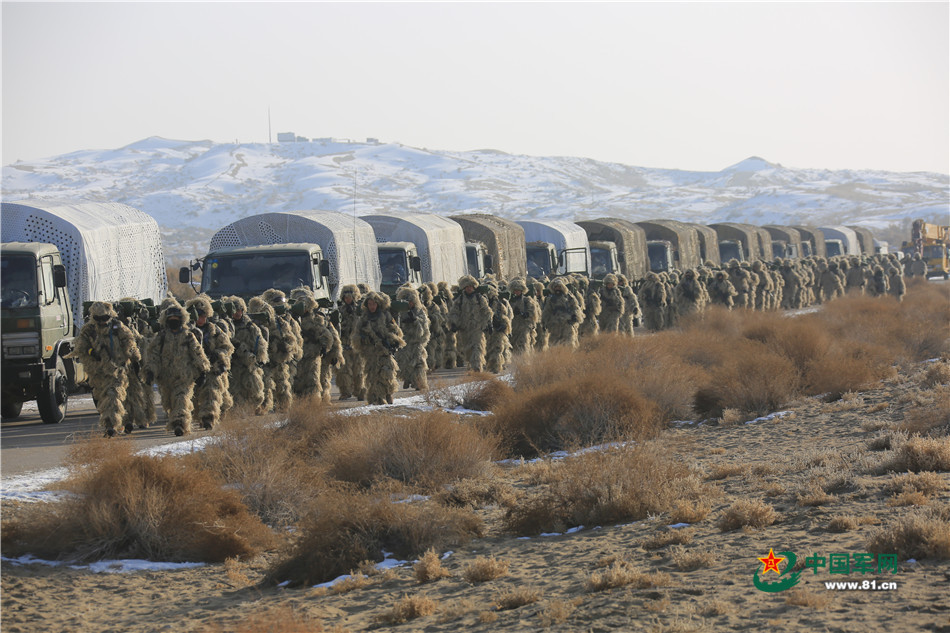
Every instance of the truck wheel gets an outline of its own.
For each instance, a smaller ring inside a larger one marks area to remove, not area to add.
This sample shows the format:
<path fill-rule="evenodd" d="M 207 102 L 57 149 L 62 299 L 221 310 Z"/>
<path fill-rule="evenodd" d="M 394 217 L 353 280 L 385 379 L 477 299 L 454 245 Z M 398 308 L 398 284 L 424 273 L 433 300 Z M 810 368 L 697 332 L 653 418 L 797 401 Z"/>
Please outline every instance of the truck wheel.
<path fill-rule="evenodd" d="M 54 424 L 62 422 L 66 414 L 68 397 L 67 388 L 67 380 L 63 360 L 57 356 L 55 370 L 45 379 L 37 399 L 37 406 L 43 422 L 47 424 Z"/>
<path fill-rule="evenodd" d="M 14 401 L 3 401 L 0 405 L 0 413 L 3 419 L 14 419 L 20 416 L 23 402 Z"/>

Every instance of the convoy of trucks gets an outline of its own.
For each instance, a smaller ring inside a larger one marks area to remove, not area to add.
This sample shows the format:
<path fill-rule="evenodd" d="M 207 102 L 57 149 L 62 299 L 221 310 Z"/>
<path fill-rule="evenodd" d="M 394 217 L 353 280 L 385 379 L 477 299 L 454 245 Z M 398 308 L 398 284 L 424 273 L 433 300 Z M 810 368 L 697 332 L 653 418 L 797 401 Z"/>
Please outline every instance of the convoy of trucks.
<path fill-rule="evenodd" d="M 86 377 L 82 365 L 66 355 L 72 350 L 72 343 L 83 324 L 83 304 L 92 301 L 118 301 L 129 297 L 148 303 L 160 302 L 167 290 L 165 260 L 158 225 L 152 217 L 129 206 L 113 203 L 95 203 L 61 200 L 6 202 L 0 208 L 2 249 L 0 253 L 0 319 L 2 323 L 2 392 L 0 396 L 0 412 L 5 420 L 18 417 L 24 402 L 35 400 L 43 423 L 58 423 L 65 417 L 69 396 Z"/>

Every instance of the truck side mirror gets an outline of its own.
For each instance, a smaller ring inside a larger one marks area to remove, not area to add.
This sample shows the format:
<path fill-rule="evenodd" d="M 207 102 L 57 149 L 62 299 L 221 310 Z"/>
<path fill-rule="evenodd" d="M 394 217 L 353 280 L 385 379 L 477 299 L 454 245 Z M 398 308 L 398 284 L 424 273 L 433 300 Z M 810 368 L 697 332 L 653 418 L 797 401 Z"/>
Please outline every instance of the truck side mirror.
<path fill-rule="evenodd" d="M 67 284 L 66 270 L 64 264 L 55 264 L 52 269 L 54 286 L 57 288 L 65 288 Z"/>
<path fill-rule="evenodd" d="M 181 267 L 179 271 L 179 283 L 185 284 L 189 284 L 191 281 L 191 269 L 188 267 Z"/>
<path fill-rule="evenodd" d="M 421 271 L 421 258 L 418 256 L 410 256 L 410 266 L 412 270 L 417 272 Z"/>
<path fill-rule="evenodd" d="M 321 277 L 330 277 L 330 265 L 329 260 L 320 260 L 319 266 L 319 270 Z"/>

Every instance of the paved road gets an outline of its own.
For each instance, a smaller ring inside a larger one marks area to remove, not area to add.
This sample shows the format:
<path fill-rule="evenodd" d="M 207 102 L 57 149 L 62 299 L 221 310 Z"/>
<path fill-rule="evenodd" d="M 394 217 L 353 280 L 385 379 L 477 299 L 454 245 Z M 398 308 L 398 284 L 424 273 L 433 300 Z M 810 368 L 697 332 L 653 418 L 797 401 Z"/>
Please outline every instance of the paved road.
<path fill-rule="evenodd" d="M 0 424 L 0 475 L 5 478 L 33 471 L 44 470 L 61 466 L 70 446 L 79 439 L 99 435 L 98 417 L 90 394 L 70 396 L 66 419 L 60 424 L 47 425 L 42 423 L 34 402 L 24 403 L 20 418 Z M 158 410 L 158 421 L 148 429 L 137 429 L 131 434 L 137 448 L 142 449 L 183 440 L 164 430 L 165 420 L 156 392 L 155 397 Z M 438 370 L 430 379 L 430 389 L 452 384 L 465 374 L 464 369 Z M 366 404 L 352 399 L 344 402 L 337 401 L 338 390 L 333 386 L 334 407 L 352 407 Z M 395 397 L 400 398 L 418 394 L 415 390 L 400 390 Z M 186 438 L 191 439 L 204 436 L 208 431 L 196 431 Z"/>

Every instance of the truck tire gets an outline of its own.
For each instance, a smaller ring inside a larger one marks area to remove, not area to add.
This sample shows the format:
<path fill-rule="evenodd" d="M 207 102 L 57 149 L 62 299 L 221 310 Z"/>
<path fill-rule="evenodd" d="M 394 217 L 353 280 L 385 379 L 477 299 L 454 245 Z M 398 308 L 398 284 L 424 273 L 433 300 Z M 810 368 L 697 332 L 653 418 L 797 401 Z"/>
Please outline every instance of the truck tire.
<path fill-rule="evenodd" d="M 54 371 L 45 378 L 37 399 L 37 405 L 42 421 L 47 424 L 54 424 L 62 422 L 65 417 L 68 403 L 67 380 L 65 369 L 62 359 L 57 357 Z"/>
<path fill-rule="evenodd" d="M 20 416 L 23 402 L 8 400 L 0 403 L 0 414 L 4 420 L 9 419 L 14 419 Z"/>

